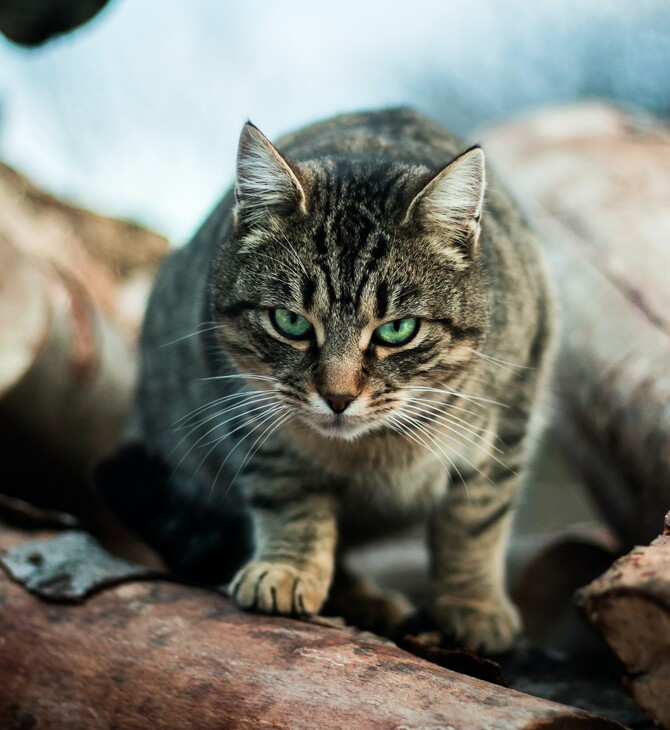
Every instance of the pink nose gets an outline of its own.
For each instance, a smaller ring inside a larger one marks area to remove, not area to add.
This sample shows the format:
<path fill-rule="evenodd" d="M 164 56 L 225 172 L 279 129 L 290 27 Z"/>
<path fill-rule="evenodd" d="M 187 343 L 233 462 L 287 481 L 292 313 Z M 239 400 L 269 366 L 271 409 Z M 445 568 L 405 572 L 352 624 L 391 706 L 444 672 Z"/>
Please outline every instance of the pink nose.
<path fill-rule="evenodd" d="M 355 398 L 355 396 L 334 394 L 326 394 L 322 396 L 334 413 L 338 414 L 342 413 Z"/>

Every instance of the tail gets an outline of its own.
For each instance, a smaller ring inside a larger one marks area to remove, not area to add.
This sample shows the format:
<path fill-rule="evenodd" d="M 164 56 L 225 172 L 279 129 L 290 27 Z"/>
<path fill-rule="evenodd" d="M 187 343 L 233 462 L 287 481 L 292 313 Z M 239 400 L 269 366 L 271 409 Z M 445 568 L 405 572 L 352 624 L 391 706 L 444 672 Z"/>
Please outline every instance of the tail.
<path fill-rule="evenodd" d="M 177 576 L 187 581 L 212 585 L 227 584 L 253 551 L 250 516 L 238 506 L 209 504 L 203 494 L 190 483 L 170 474 L 170 469 L 157 457 L 149 453 L 142 441 L 130 441 L 123 444 L 117 451 L 97 464 L 93 472 L 94 489 L 111 508 L 121 522 L 154 549 Z"/>

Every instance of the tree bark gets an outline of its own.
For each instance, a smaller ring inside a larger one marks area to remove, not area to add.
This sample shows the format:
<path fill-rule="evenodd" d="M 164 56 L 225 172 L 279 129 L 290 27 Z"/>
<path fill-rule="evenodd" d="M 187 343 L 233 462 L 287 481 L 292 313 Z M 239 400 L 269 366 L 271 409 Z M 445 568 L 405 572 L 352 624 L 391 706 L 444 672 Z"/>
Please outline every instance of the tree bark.
<path fill-rule="evenodd" d="M 253 615 L 236 610 L 226 598 L 213 592 L 161 581 L 129 583 L 98 593 L 79 606 L 43 602 L 0 573 L 0 726 L 4 728 L 42 727 L 47 728 L 206 728 L 449 728 L 453 730 L 479 730 L 488 726 L 501 730 L 622 728 L 613 721 L 452 672 L 427 662 L 369 634 L 314 623 Z M 0 550 L 24 541 L 26 534 L 6 528 L 0 532 Z"/>
<path fill-rule="evenodd" d="M 650 716 L 659 727 L 670 729 L 670 512 L 666 515 L 664 533 L 647 547 L 638 547 L 614 563 L 608 571 L 580 592 L 579 605 L 587 619 L 627 668 L 629 688 L 636 701 Z"/>
<path fill-rule="evenodd" d="M 539 112 L 484 134 L 491 160 L 525 206 L 540 237 L 560 303 L 561 333 L 555 370 L 555 403 L 548 419 L 567 456 L 582 473 L 599 506 L 627 549 L 637 543 L 648 543 L 657 533 L 657 525 L 670 506 L 670 288 L 670 215 L 670 131 L 653 120 L 634 116 L 599 104 L 585 104 Z"/>

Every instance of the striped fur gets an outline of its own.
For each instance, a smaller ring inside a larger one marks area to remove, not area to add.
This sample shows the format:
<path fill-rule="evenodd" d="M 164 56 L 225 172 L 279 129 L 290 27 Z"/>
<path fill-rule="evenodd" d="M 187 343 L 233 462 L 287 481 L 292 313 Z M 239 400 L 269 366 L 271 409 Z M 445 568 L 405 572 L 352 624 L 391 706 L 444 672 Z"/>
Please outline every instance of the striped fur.
<path fill-rule="evenodd" d="M 340 555 L 357 540 L 421 519 L 429 526 L 434 598 L 431 610 L 440 629 L 466 643 L 494 651 L 508 648 L 519 627 L 518 618 L 505 593 L 503 575 L 504 546 L 520 471 L 524 468 L 528 426 L 546 366 L 551 310 L 535 244 L 515 206 L 490 174 L 483 211 L 484 161 L 479 147 L 464 154 L 461 141 L 410 110 L 391 110 L 338 117 L 306 128 L 271 145 L 254 126 L 245 126 L 240 143 L 236 192 L 227 195 L 189 246 L 174 253 L 161 271 L 148 310 L 142 340 L 142 373 L 130 438 L 142 441 L 149 456 L 165 466 L 164 495 L 176 485 L 193 497 L 193 509 L 216 512 L 252 525 L 251 552 L 240 551 L 234 571 L 223 576 L 239 606 L 272 613 L 302 615 L 322 611 Z M 417 335 L 405 346 L 393 348 L 376 339 L 375 330 L 383 323 L 410 317 L 421 320 Z M 284 308 L 307 318 L 314 330 L 310 340 L 288 340 L 273 324 L 270 311 Z M 333 586 L 357 585 L 349 601 L 333 594 L 330 601 L 360 617 L 361 582 L 336 580 Z M 226 533 L 216 537 L 229 565 L 239 538 L 226 542 Z M 343 414 L 332 412 L 325 395 L 352 399 Z M 389 611 L 399 617 L 397 602 Z"/>

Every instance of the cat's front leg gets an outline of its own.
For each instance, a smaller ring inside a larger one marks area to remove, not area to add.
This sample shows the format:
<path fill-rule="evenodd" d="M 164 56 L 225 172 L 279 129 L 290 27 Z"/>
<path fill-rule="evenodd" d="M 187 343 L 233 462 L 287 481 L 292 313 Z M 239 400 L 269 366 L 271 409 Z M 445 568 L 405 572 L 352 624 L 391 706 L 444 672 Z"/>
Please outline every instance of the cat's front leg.
<path fill-rule="evenodd" d="M 505 551 L 518 477 L 508 469 L 497 464 L 485 474 L 478 474 L 465 483 L 455 482 L 432 520 L 430 535 L 430 544 L 433 586 L 432 615 L 442 634 L 455 639 L 461 644 L 493 653 L 501 652 L 509 649 L 520 630 L 520 619 L 517 611 L 507 595 L 504 582 Z"/>
<path fill-rule="evenodd" d="M 230 592 L 237 605 L 245 609 L 274 614 L 304 616 L 318 613 L 325 602 L 333 576 L 336 539 L 336 520 L 332 498 L 326 495 L 308 494 L 282 499 L 261 497 L 251 500 L 256 546 L 253 560 L 241 569 L 231 583 Z"/>

